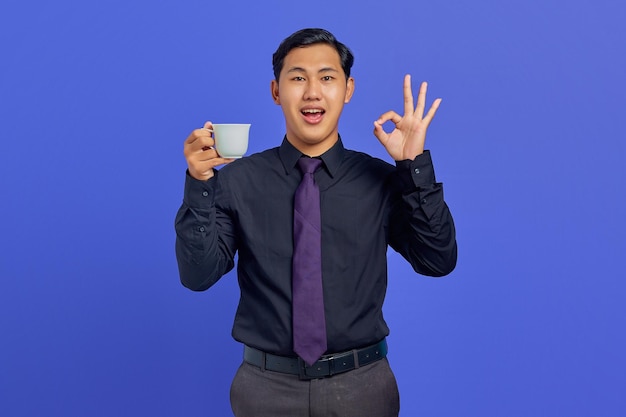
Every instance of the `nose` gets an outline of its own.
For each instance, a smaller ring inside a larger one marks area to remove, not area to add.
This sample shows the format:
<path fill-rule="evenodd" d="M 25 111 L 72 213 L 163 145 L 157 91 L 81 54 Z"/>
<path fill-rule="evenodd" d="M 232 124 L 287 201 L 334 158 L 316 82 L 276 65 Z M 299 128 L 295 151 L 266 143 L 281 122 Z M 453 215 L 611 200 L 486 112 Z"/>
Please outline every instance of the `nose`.
<path fill-rule="evenodd" d="M 319 100 L 321 97 L 321 87 L 319 82 L 315 79 L 311 79 L 307 81 L 306 86 L 304 93 L 304 100 Z"/>

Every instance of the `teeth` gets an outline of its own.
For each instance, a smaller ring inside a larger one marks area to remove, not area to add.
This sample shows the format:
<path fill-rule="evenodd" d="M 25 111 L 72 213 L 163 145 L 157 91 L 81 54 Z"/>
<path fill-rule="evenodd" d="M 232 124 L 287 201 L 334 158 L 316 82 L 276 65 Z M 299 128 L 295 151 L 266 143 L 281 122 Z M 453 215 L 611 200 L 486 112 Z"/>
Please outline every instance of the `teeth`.
<path fill-rule="evenodd" d="M 322 110 L 318 109 L 305 109 L 301 111 L 304 113 L 322 113 Z"/>

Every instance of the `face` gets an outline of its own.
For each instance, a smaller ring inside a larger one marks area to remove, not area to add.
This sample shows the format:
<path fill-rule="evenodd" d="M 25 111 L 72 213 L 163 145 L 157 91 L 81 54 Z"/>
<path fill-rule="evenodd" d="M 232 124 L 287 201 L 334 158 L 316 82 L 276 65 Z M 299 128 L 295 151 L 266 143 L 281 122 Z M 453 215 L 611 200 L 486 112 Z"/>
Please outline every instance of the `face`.
<path fill-rule="evenodd" d="M 292 49 L 286 56 L 278 81 L 273 80 L 271 84 L 272 95 L 275 103 L 281 106 L 286 122 L 287 138 L 291 144 L 306 155 L 317 156 L 329 149 L 338 140 L 338 122 L 344 105 L 350 101 L 354 88 L 354 81 L 351 77 L 346 81 L 345 74 L 341 66 L 339 54 L 332 46 L 325 44 L 316 44 Z"/>

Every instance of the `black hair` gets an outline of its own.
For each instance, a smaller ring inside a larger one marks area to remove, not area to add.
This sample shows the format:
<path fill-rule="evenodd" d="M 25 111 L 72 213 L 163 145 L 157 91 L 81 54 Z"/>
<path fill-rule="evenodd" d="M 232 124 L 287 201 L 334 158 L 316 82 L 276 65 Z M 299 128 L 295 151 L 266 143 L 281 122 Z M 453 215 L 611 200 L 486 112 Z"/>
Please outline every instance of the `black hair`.
<path fill-rule="evenodd" d="M 335 48 L 339 55 L 342 68 L 345 74 L 346 80 L 350 77 L 350 71 L 354 61 L 354 56 L 348 47 L 336 39 L 334 35 L 326 30 L 317 28 L 308 28 L 297 31 L 283 40 L 274 54 L 272 59 L 274 76 L 277 83 L 283 66 L 285 57 L 294 48 L 307 46 L 320 43 L 327 44 Z"/>

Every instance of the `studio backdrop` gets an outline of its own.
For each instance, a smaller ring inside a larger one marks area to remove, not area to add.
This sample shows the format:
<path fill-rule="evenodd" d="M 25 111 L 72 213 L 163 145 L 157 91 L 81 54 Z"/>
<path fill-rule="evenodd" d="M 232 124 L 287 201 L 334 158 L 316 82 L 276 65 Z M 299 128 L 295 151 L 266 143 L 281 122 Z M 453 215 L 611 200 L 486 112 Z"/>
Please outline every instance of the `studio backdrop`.
<path fill-rule="evenodd" d="M 186 165 L 182 150 L 185 137 L 205 122 L 251 123 L 249 154 L 279 145 L 285 132 L 281 109 L 270 100 L 271 55 L 286 36 L 303 27 L 326 27 L 354 51 L 355 95 L 343 113 L 340 130 L 345 146 L 392 162 L 372 133 L 374 120 L 387 110 L 403 111 L 402 76 L 412 73 L 415 93 L 420 80 L 429 81 L 428 104 L 440 96 L 443 100 L 426 140 L 456 223 L 459 249 L 458 267 L 441 280 L 417 276 L 395 252 L 389 251 L 389 286 L 384 312 L 390 328 L 389 359 L 399 382 L 402 416 L 626 416 L 626 380 L 625 187 L 626 7 L 620 0 L 466 1 L 367 0 L 307 3 L 288 1 L 29 1 L 3 0 L 0 12 L 0 415 L 8 417 L 47 416 L 229 416 L 229 385 L 242 357 L 242 347 L 229 336 L 239 294 L 234 271 L 206 292 L 194 293 L 180 285 L 174 252 L 174 216 L 182 200 Z"/>

